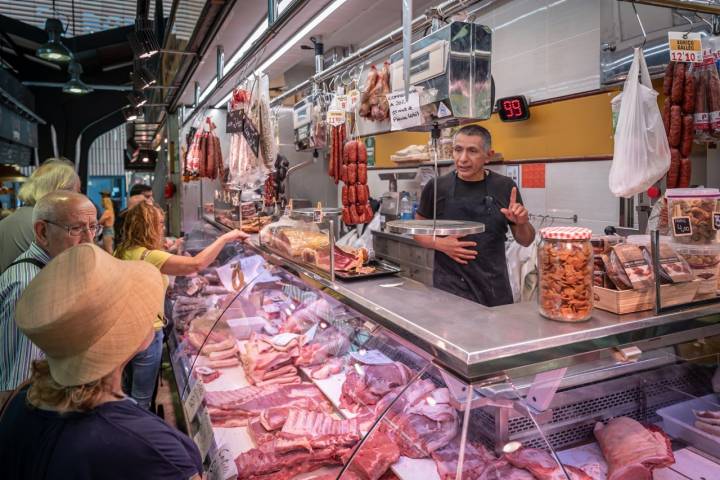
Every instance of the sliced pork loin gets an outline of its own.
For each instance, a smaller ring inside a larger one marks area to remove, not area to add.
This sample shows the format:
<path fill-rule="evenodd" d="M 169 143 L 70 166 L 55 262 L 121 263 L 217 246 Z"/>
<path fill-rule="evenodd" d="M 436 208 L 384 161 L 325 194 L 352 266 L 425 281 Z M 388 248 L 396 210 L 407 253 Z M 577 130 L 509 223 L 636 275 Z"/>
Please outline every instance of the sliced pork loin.
<path fill-rule="evenodd" d="M 361 407 L 375 405 L 388 393 L 395 388 L 406 385 L 412 377 L 412 371 L 406 366 L 398 361 L 389 364 L 379 365 L 372 365 L 354 364 L 349 371 L 343 384 L 340 401 L 341 407 L 357 412 Z"/>
<path fill-rule="evenodd" d="M 566 476 L 561 467 L 548 451 L 532 448 L 522 448 L 512 453 L 506 454 L 505 457 L 515 468 L 525 469 L 532 473 L 537 480 L 566 480 Z M 570 478 L 569 480 L 592 480 L 592 478 L 579 468 L 568 465 L 562 465 Z"/>
<path fill-rule="evenodd" d="M 594 433 L 599 445 L 608 464 L 608 480 L 651 480 L 653 469 L 666 467 L 675 463 L 669 439 L 666 434 L 656 427 L 646 427 L 629 417 L 619 417 L 609 421 L 606 425 L 600 422 L 595 425 Z"/>

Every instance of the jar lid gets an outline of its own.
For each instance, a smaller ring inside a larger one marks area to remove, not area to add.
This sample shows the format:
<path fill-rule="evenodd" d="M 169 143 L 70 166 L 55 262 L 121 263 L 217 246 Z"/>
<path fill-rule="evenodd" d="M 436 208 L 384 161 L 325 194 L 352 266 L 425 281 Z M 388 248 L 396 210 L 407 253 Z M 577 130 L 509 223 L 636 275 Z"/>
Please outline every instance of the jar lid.
<path fill-rule="evenodd" d="M 592 235 L 592 229 L 581 227 L 546 227 L 540 230 L 540 234 L 542 238 L 549 239 L 572 240 L 589 240 Z"/>

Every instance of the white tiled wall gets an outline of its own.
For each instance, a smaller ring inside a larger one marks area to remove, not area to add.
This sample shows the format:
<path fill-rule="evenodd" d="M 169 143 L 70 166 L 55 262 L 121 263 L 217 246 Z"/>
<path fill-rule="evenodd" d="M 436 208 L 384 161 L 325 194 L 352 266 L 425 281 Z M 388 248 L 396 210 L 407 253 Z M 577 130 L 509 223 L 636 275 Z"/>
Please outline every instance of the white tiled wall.
<path fill-rule="evenodd" d="M 493 47 L 492 70 L 496 88 L 496 97 L 524 94 L 534 101 L 597 89 L 600 85 L 600 0 L 514 0 L 478 18 L 477 22 L 493 28 Z"/>

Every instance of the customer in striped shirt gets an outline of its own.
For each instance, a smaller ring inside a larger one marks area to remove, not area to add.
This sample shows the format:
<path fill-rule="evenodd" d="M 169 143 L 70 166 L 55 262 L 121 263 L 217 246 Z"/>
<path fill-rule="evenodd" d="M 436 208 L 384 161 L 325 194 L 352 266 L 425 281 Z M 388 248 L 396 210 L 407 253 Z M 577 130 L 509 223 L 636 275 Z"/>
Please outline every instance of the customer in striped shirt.
<path fill-rule="evenodd" d="M 32 361 L 42 357 L 42 352 L 18 329 L 14 319 L 16 303 L 27 286 L 43 267 L 53 258 L 71 247 L 84 242 L 91 243 L 102 227 L 98 225 L 96 210 L 93 204 L 86 196 L 74 192 L 57 190 L 42 197 L 35 205 L 32 213 L 34 241 L 27 250 L 16 259 L 0 276 L 0 390 L 12 390 L 30 377 Z M 72 283 L 72 278 L 62 279 Z"/>

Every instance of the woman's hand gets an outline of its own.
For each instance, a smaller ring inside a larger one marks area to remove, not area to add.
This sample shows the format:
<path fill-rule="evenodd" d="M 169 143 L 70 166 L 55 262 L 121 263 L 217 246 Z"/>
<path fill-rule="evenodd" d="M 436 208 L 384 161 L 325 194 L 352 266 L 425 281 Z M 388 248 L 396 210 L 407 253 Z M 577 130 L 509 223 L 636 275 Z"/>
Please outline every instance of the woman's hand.
<path fill-rule="evenodd" d="M 238 229 L 236 229 L 222 235 L 221 239 L 222 238 L 225 243 L 228 243 L 239 240 L 244 242 L 251 236 L 247 234 Z"/>

